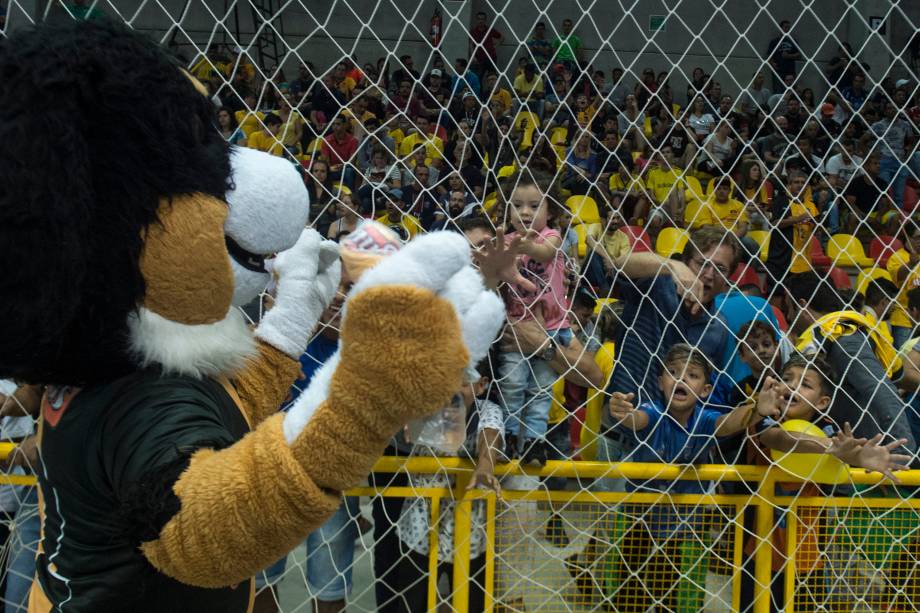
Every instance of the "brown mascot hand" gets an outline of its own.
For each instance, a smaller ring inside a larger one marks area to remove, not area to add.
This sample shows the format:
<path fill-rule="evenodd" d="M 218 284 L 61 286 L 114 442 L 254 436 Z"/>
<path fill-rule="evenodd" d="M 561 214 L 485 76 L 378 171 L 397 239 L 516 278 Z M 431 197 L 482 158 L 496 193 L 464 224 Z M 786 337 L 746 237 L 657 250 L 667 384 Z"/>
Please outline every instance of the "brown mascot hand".
<path fill-rule="evenodd" d="M 338 490 L 354 486 L 367 474 L 393 434 L 410 421 L 444 407 L 460 387 L 464 369 L 484 358 L 504 319 L 504 307 L 497 295 L 485 289 L 480 274 L 471 266 L 470 249 L 465 239 L 456 233 L 440 232 L 420 237 L 367 272 L 354 287 L 346 303 L 340 349 L 314 376 L 311 384 L 284 418 L 285 438 L 320 486 Z"/>

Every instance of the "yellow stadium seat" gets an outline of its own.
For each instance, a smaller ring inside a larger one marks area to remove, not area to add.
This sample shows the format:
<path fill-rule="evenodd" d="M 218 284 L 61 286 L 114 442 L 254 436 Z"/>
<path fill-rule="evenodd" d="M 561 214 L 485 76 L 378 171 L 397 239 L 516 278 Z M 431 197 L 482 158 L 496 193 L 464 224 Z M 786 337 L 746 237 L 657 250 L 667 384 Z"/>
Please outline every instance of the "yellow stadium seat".
<path fill-rule="evenodd" d="M 685 195 L 688 200 L 692 197 L 700 200 L 704 200 L 705 194 L 699 180 L 695 177 L 686 173 L 683 178 L 687 187 L 686 191 L 691 193 Z"/>
<path fill-rule="evenodd" d="M 858 273 L 856 284 L 856 291 L 860 294 L 865 294 L 867 288 L 870 282 L 873 280 L 881 278 L 893 281 L 891 274 L 887 270 L 876 267 L 873 268 L 862 270 Z"/>
<path fill-rule="evenodd" d="M 500 168 L 497 174 L 498 178 L 504 178 L 509 176 L 513 174 L 516 169 L 516 165 L 507 165 L 509 166 L 504 166 Z"/>
<path fill-rule="evenodd" d="M 768 255 L 770 236 L 770 232 L 761 230 L 752 230 L 747 232 L 747 236 L 756 241 L 760 248 L 759 257 L 762 261 L 766 261 Z"/>
<path fill-rule="evenodd" d="M 312 157 L 318 154 L 320 151 L 324 142 L 322 138 L 315 138 L 308 146 L 304 154 L 304 155 Z"/>
<path fill-rule="evenodd" d="M 618 298 L 597 298 L 595 305 L 594 314 L 598 315 L 602 311 L 605 306 L 614 304 L 614 303 L 618 302 Z"/>
<path fill-rule="evenodd" d="M 895 252 L 890 256 L 886 265 L 887 270 L 893 279 L 897 279 L 897 274 L 900 268 L 909 264 L 910 260 L 909 252 L 902 248 Z"/>
<path fill-rule="evenodd" d="M 667 227 L 662 229 L 658 235 L 656 243 L 656 252 L 663 257 L 669 258 L 675 254 L 681 254 L 689 238 L 689 234 L 684 230 L 670 227 Z"/>
<path fill-rule="evenodd" d="M 587 237 L 590 236 L 596 240 L 599 240 L 602 230 L 602 225 L 599 223 L 592 223 L 588 224 L 581 223 L 577 224 L 573 224 L 572 227 L 575 231 L 578 238 L 578 258 L 586 257 L 588 252 L 587 243 Z"/>
<path fill-rule="evenodd" d="M 597 203 L 591 196 L 570 196 L 565 202 L 568 209 L 572 212 L 574 224 L 591 224 L 600 223 L 601 219 Z"/>
<path fill-rule="evenodd" d="M 697 219 L 703 206 L 702 200 L 694 195 L 691 197 L 687 197 L 684 212 L 684 221 L 687 226 L 692 226 L 697 223 Z"/>
<path fill-rule="evenodd" d="M 869 268 L 875 266 L 875 261 L 867 257 L 861 243 L 855 236 L 847 234 L 835 234 L 830 239 L 827 245 L 826 251 L 827 255 L 835 266 L 865 268 Z"/>
<path fill-rule="evenodd" d="M 674 117 L 679 117 L 680 113 L 681 107 L 680 105 L 676 103 L 672 103 L 672 113 Z"/>
<path fill-rule="evenodd" d="M 653 134 L 652 128 L 651 117 L 646 116 L 644 120 L 643 129 L 644 135 L 645 133 L 646 138 L 651 138 Z"/>

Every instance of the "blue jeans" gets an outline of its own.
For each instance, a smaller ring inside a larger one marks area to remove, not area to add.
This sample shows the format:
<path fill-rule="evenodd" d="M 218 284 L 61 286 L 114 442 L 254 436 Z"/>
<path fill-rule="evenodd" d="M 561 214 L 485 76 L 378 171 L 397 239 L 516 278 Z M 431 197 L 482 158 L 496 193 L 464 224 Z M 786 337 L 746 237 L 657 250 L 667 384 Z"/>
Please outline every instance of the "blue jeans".
<path fill-rule="evenodd" d="M 614 436 L 619 438 L 611 438 L 603 434 L 597 437 L 596 462 L 621 462 L 632 449 L 632 445 L 623 433 L 616 433 Z M 592 489 L 601 492 L 625 492 L 626 479 L 599 478 L 592 484 Z"/>
<path fill-rule="evenodd" d="M 910 172 L 916 177 L 920 179 L 920 152 L 915 152 L 906 161 L 902 162 L 890 156 L 883 156 L 880 161 L 879 179 L 883 186 L 891 185 L 892 191 L 892 197 L 894 201 L 899 208 L 903 206 L 906 182 Z"/>
<path fill-rule="evenodd" d="M 4 598 L 6 602 L 6 611 L 10 613 L 27 611 L 29 593 L 35 573 L 35 557 L 40 538 L 41 524 L 38 509 L 37 491 L 35 487 L 29 487 L 27 493 L 23 487 L 25 497 L 15 517 L 15 522 L 9 538 L 9 557 Z"/>
<path fill-rule="evenodd" d="M 891 328 L 893 339 L 893 343 L 896 350 L 899 350 L 905 343 L 911 339 L 911 335 L 913 331 L 911 327 L 897 326 L 891 326 Z"/>
<path fill-rule="evenodd" d="M 318 600 L 325 602 L 343 600 L 350 591 L 352 584 L 352 570 L 354 558 L 355 542 L 358 536 L 357 526 L 355 520 L 360 514 L 358 497 L 345 497 L 334 515 L 327 520 L 321 527 L 309 535 L 306 541 L 307 559 L 307 581 L 311 594 Z M 257 576 L 257 590 L 269 583 L 276 583 L 284 575 L 287 557 L 281 559 Z"/>
<path fill-rule="evenodd" d="M 831 198 L 828 201 L 824 218 L 828 234 L 832 235 L 838 233 L 840 226 L 840 211 L 837 200 Z"/>
<path fill-rule="evenodd" d="M 528 357 L 518 352 L 504 352 L 499 355 L 499 388 L 504 412 L 506 433 L 516 436 L 520 439 L 543 439 L 546 435 L 549 412 L 552 404 L 552 386 L 559 377 L 546 361 L 537 357 Z M 570 328 L 547 332 L 561 345 L 568 346 L 573 335 Z"/>

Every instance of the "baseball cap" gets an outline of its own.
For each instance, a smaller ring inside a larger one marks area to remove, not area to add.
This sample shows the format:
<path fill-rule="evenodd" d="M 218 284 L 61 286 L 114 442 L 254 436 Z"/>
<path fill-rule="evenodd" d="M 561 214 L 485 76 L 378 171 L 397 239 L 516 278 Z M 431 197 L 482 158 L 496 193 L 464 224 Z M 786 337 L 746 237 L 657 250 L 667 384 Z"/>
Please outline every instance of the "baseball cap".
<path fill-rule="evenodd" d="M 823 103 L 820 108 L 820 111 L 823 116 L 831 116 L 835 113 L 835 108 L 833 104 L 829 103 Z"/>
<path fill-rule="evenodd" d="M 896 81 L 895 86 L 896 88 L 900 88 L 905 86 L 909 84 L 909 80 L 907 79 L 900 79 Z"/>
<path fill-rule="evenodd" d="M 440 69 L 432 69 L 430 73 L 431 76 L 436 76 L 440 77 L 444 75 Z"/>
<path fill-rule="evenodd" d="M 468 91 L 466 91 L 463 95 L 463 99 L 471 98 L 475 98 L 475 96 L 472 92 Z"/>

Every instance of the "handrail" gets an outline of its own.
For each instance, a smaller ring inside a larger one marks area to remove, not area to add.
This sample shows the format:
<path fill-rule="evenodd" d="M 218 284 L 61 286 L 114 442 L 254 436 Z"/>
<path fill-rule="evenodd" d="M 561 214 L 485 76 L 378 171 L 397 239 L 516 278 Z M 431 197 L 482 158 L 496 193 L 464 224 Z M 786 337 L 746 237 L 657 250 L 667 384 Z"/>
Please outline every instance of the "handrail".
<path fill-rule="evenodd" d="M 497 465 L 495 471 L 498 476 L 525 475 L 542 477 L 636 479 L 723 481 L 762 481 L 770 472 L 777 481 L 798 483 L 810 480 L 787 473 L 776 466 L 706 464 L 686 465 L 655 463 L 580 461 L 575 460 L 551 460 L 542 468 L 522 465 L 517 461 Z M 457 457 L 405 456 L 382 456 L 375 465 L 373 471 L 381 473 L 406 472 L 416 474 L 428 474 L 442 472 L 458 474 L 472 471 L 476 465 L 469 460 Z M 850 468 L 849 473 L 849 482 L 855 484 L 874 484 L 887 480 L 880 473 L 868 473 L 864 470 Z M 895 472 L 902 485 L 911 486 L 920 486 L 920 469 Z M 0 461 L 7 459 L 15 447 L 15 443 L 0 443 Z"/>

